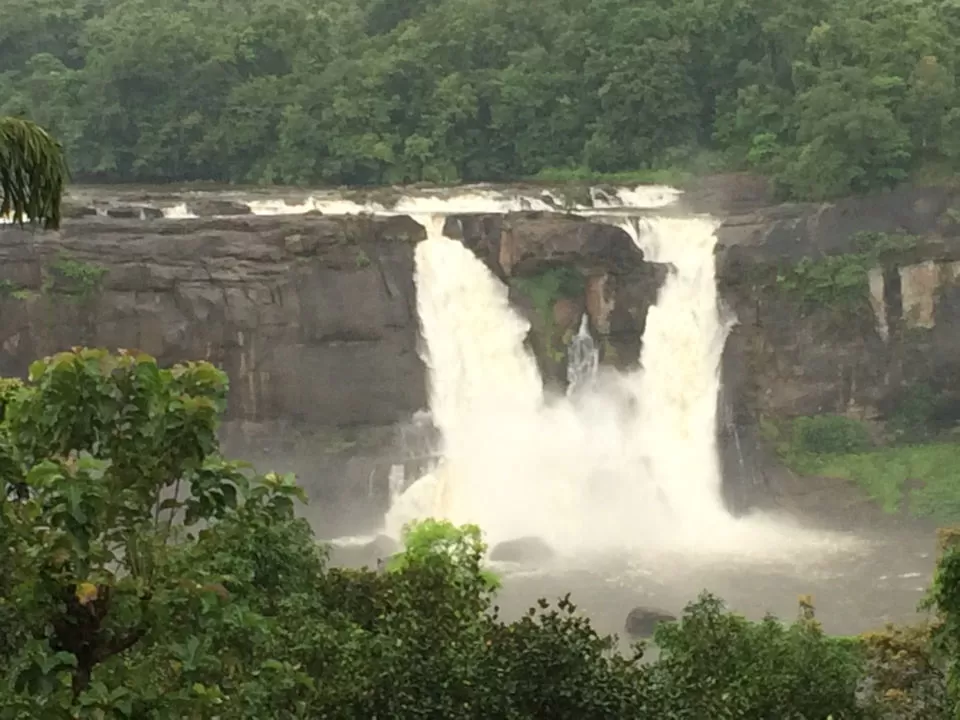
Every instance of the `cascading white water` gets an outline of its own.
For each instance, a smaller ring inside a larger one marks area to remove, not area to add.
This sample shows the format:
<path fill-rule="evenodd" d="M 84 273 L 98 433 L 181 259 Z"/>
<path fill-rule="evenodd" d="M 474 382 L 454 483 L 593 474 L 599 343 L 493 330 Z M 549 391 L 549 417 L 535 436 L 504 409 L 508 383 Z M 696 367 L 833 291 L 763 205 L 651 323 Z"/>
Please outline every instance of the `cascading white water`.
<path fill-rule="evenodd" d="M 425 343 L 424 360 L 429 372 L 429 401 L 433 423 L 442 431 L 442 463 L 405 492 L 387 515 L 386 531 L 397 536 L 404 521 L 426 516 L 469 519 L 473 508 L 494 488 L 483 480 L 502 440 L 510 435 L 514 424 L 521 430 L 543 405 L 543 390 L 535 359 L 523 347 L 530 325 L 510 308 L 507 288 L 463 245 L 442 235 L 444 216 L 430 216 L 424 219 L 428 237 L 416 249 L 417 307 Z M 451 467 L 455 469 L 456 481 L 445 481 Z"/>
<path fill-rule="evenodd" d="M 599 351 L 589 329 L 589 318 L 588 314 L 583 314 L 578 332 L 572 339 L 568 348 L 567 380 L 568 384 L 567 394 L 571 395 L 587 385 L 595 378 L 599 364 Z"/>
<path fill-rule="evenodd" d="M 548 397 L 544 392 L 536 363 L 523 344 L 529 325 L 509 306 L 506 287 L 463 245 L 442 235 L 443 217 L 426 220 L 427 238 L 416 249 L 418 307 L 429 374 L 431 413 L 442 436 L 441 462 L 399 496 L 386 517 L 385 532 L 397 538 L 404 523 L 428 516 L 478 524 L 491 542 L 536 535 L 562 551 L 575 552 L 634 548 L 774 556 L 823 539 L 769 518 L 734 519 L 723 507 L 716 433 L 721 354 L 731 322 L 720 315 L 714 270 L 715 222 L 708 218 L 652 218 L 615 221 L 630 235 L 649 261 L 666 264 L 670 271 L 648 316 L 639 369 L 626 373 L 602 372 L 593 383 L 566 397 Z"/>
<path fill-rule="evenodd" d="M 642 251 L 647 261 L 665 264 L 670 268 L 655 305 L 648 310 L 641 357 L 642 371 L 631 375 L 631 385 L 637 394 L 639 414 L 634 432 L 639 451 L 671 514 L 682 513 L 683 521 L 677 529 L 698 539 L 701 532 L 715 533 L 717 522 L 725 524 L 728 517 L 721 498 L 722 481 L 716 440 L 717 404 L 720 386 L 720 360 L 732 321 L 721 317 L 716 288 L 714 250 L 718 223 L 709 218 L 687 218 L 627 219 L 621 224 Z"/>
<path fill-rule="evenodd" d="M 168 207 L 162 208 L 163 217 L 167 219 L 197 219 L 198 216 L 190 210 L 185 202 Z"/>
<path fill-rule="evenodd" d="M 293 202 L 282 199 L 253 199 L 246 202 L 252 213 L 258 215 L 293 215 L 319 211 L 326 215 L 365 214 L 384 216 L 410 215 L 423 217 L 433 214 L 468 213 L 499 213 L 529 211 L 556 212 L 564 207 L 566 202 L 548 190 L 533 191 L 528 188 L 494 188 L 478 186 L 467 186 L 451 191 L 410 193 L 398 198 L 391 205 L 369 199 L 360 201 L 343 197 L 334 193 L 317 193 Z M 674 203 L 679 193 L 676 189 L 664 186 L 639 185 L 633 188 L 618 188 L 605 191 L 590 188 L 591 203 L 587 205 L 575 204 L 568 208 L 584 215 L 595 215 L 632 208 L 663 207 Z"/>
<path fill-rule="evenodd" d="M 671 544 L 700 529 L 707 517 L 728 519 L 719 497 L 719 477 L 713 433 L 719 359 L 725 332 L 718 319 L 712 269 L 713 226 L 708 220 L 650 220 L 649 232 L 637 233 L 635 224 L 630 227 L 640 247 L 648 245 L 654 260 L 675 264 L 649 320 L 648 340 L 641 360 L 647 368 L 565 398 L 545 398 L 536 362 L 523 345 L 529 326 L 509 305 L 506 289 L 466 247 L 442 236 L 442 220 L 434 218 L 416 252 L 418 303 L 430 380 L 430 407 L 443 439 L 443 463 L 415 485 L 389 513 L 388 531 L 396 532 L 401 521 L 424 514 L 480 524 L 493 540 L 535 534 L 557 545 L 581 547 L 657 542 Z M 669 235 L 677 249 L 660 248 Z"/>
<path fill-rule="evenodd" d="M 420 441 L 418 465 L 437 454 L 443 459 L 405 491 L 399 465 L 391 475 L 391 508 L 384 523 L 387 534 L 397 538 L 405 521 L 429 516 L 479 524 L 490 542 L 536 535 L 563 551 L 634 548 L 729 552 L 739 556 L 795 555 L 798 547 L 836 546 L 836 541 L 768 517 L 735 520 L 724 510 L 715 437 L 720 358 L 729 325 L 718 311 L 713 265 L 714 223 L 707 218 L 636 218 L 638 214 L 673 204 L 680 192 L 662 186 L 590 190 L 590 203 L 569 207 L 570 199 L 540 189 L 478 187 L 413 191 L 391 203 L 321 191 L 295 200 L 232 193 L 232 202 L 246 204 L 255 216 L 315 212 L 330 214 L 412 215 L 427 227 L 429 237 L 417 247 L 417 299 L 430 382 L 430 424 L 441 434 L 438 448 L 430 437 Z M 465 246 L 442 236 L 443 218 L 427 214 L 502 213 L 524 210 L 557 211 L 563 208 L 622 227 L 651 261 L 671 267 L 655 306 L 649 310 L 640 368 L 623 374 L 598 366 L 587 323 L 583 323 L 570 348 L 571 393 L 561 398 L 544 392 L 536 363 L 523 346 L 529 324 L 508 305 L 507 290 Z M 161 208 L 166 219 L 194 218 L 186 202 Z"/>

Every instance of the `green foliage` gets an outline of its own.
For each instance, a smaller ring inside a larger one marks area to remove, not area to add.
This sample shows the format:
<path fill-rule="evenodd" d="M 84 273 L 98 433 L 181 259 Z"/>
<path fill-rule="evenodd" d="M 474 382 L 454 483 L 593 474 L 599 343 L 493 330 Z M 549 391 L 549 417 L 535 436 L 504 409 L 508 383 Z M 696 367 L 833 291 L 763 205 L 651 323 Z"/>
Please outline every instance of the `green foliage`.
<path fill-rule="evenodd" d="M 809 611 L 794 624 L 746 621 L 707 593 L 686 608 L 679 622 L 658 628 L 659 660 L 644 664 L 642 647 L 618 654 L 615 639 L 599 635 L 568 596 L 553 606 L 544 599 L 517 620 L 504 621 L 493 604 L 498 581 L 483 566 L 485 548 L 479 528 L 428 520 L 405 529 L 405 549 L 380 572 L 330 569 L 305 520 L 295 517 L 294 503 L 304 495 L 291 476 L 257 476 L 217 455 L 216 429 L 228 386 L 225 375 L 204 362 L 161 369 L 147 355 L 79 349 L 34 363 L 27 381 L 0 380 L 0 547 L 0 619 L 0 718 L 48 720 L 274 718 L 556 718 L 560 720 L 606 720 L 610 718 L 824 718 L 935 717 L 915 713 L 944 707 L 943 684 L 929 644 L 915 633 L 855 640 L 826 638 Z M 931 597 L 943 619 L 934 636 L 938 649 L 956 654 L 956 557 L 946 554 Z"/>
<path fill-rule="evenodd" d="M 553 306 L 557 300 L 567 297 L 576 297 L 582 294 L 584 290 L 584 277 L 577 268 L 569 266 L 558 266 L 543 271 L 536 275 L 524 277 L 516 277 L 511 280 L 511 284 L 519 291 L 530 299 L 538 313 L 545 319 L 550 318 L 551 323 Z"/>
<path fill-rule="evenodd" d="M 216 431 L 227 388 L 226 375 L 203 362 L 161 370 L 147 355 L 122 353 L 116 357 L 101 350 L 75 350 L 32 364 L 28 383 L 3 383 L 3 418 L 0 427 L 0 528 L 6 548 L 0 620 L 6 640 L 0 663 L 7 690 L 0 701 L 0 716 L 75 717 L 70 708 L 130 714 L 138 701 L 128 682 L 118 680 L 137 654 L 176 636 L 169 631 L 184 621 L 177 612 L 192 613 L 216 594 L 202 563 L 179 560 L 198 545 L 171 546 L 177 534 L 176 516 L 186 525 L 207 524 L 200 536 L 209 537 L 223 531 L 216 522 L 242 522 L 244 537 L 258 516 L 292 518 L 291 495 L 301 494 L 290 480 L 272 476 L 252 481 L 239 466 L 216 457 Z M 163 700 L 172 704 L 192 697 L 192 689 Z"/>
<path fill-rule="evenodd" d="M 797 263 L 781 271 L 777 277 L 777 285 L 781 290 L 794 296 L 804 305 L 811 308 L 828 307 L 843 313 L 856 312 L 869 308 L 868 271 L 876 267 L 881 267 L 917 246 L 918 240 L 915 236 L 880 233 L 860 233 L 854 238 L 858 251 L 854 253 L 824 256 L 816 259 L 806 256 Z"/>
<path fill-rule="evenodd" d="M 637 170 L 607 173 L 597 172 L 587 167 L 580 166 L 563 168 L 544 168 L 531 178 L 534 181 L 552 184 L 571 183 L 607 184 L 620 185 L 643 184 L 660 184 L 680 187 L 689 183 L 693 178 L 692 172 L 678 168 L 669 168 L 645 170 Z"/>
<path fill-rule="evenodd" d="M 864 706 L 870 716 L 879 720 L 924 720 L 928 718 L 948 718 L 951 705 L 941 661 L 932 641 L 930 626 L 912 627 L 889 626 L 882 630 L 865 634 L 861 640 L 865 653 L 866 680 L 861 685 Z"/>
<path fill-rule="evenodd" d="M 466 579 L 478 579 L 482 584 L 480 588 L 481 592 L 489 592 L 499 588 L 499 579 L 488 570 L 482 568 L 481 564 L 487 548 L 482 538 L 480 529 L 472 524 L 458 527 L 446 522 L 427 519 L 404 528 L 403 539 L 404 551 L 392 558 L 388 564 L 388 570 L 395 572 L 415 566 L 425 566 L 435 562 L 446 565 L 452 562 L 457 571 L 464 573 Z"/>
<path fill-rule="evenodd" d="M 652 3 L 545 1 L 533 15 L 525 3 L 440 0 L 415 2 L 398 9 L 384 0 L 250 3 L 245 0 L 157 0 L 68 0 L 54 7 L 25 0 L 7 0 L 0 10 L 0 113 L 26 114 L 61 138 L 77 176 L 90 181 L 208 180 L 242 183 L 345 184 L 443 183 L 537 177 L 564 181 L 600 178 L 682 183 L 688 174 L 718 167 L 769 172 L 784 195 L 817 199 L 889 186 L 928 166 L 955 171 L 960 154 L 957 67 L 960 56 L 960 28 L 951 4 L 940 0 L 854 0 L 840 4 L 817 0 L 800 8 L 783 0 Z"/>
<path fill-rule="evenodd" d="M 44 293 L 59 293 L 74 296 L 80 299 L 87 299 L 100 290 L 107 269 L 98 265 L 75 260 L 65 257 L 60 257 L 47 268 L 47 275 L 42 289 Z"/>
<path fill-rule="evenodd" d="M 554 314 L 553 313 L 555 303 L 562 298 L 583 296 L 585 281 L 581 272 L 574 266 L 557 266 L 542 271 L 537 275 L 511 278 L 511 285 L 518 291 L 529 298 L 541 320 L 543 328 L 543 336 L 546 340 L 546 351 L 554 362 L 561 362 L 564 356 L 564 349 L 556 346 Z"/>
<path fill-rule="evenodd" d="M 862 422 L 854 419 L 835 415 L 823 415 L 819 416 L 798 418 L 792 422 L 792 450 L 796 452 L 816 454 L 832 454 L 861 452 L 871 447 L 871 439 L 868 431 Z"/>
<path fill-rule="evenodd" d="M 68 172 L 61 146 L 46 130 L 25 119 L 12 117 L 0 117 L 0 218 L 9 216 L 15 223 L 37 222 L 48 228 L 58 228 L 60 221 L 60 206 L 65 182 Z"/>
<path fill-rule="evenodd" d="M 867 451 L 832 454 L 815 454 L 797 451 L 792 447 L 781 449 L 786 465 L 800 474 L 849 480 L 858 484 L 889 514 L 904 510 L 914 515 L 954 521 L 960 518 L 960 489 L 956 481 L 956 468 L 960 466 L 960 445 L 949 443 L 930 443 L 926 444 L 879 448 Z"/>
<path fill-rule="evenodd" d="M 888 413 L 887 426 L 897 441 L 903 443 L 916 443 L 932 440 L 955 424 L 954 413 L 950 407 L 952 398 L 945 393 L 935 391 L 928 383 L 911 383 L 902 389 L 892 410 Z"/>
<path fill-rule="evenodd" d="M 755 624 L 735 614 L 726 613 L 720 600 L 705 593 L 696 603 L 688 606 L 681 623 L 661 625 L 656 632 L 656 641 L 661 650 L 660 658 L 650 671 L 653 686 L 675 700 L 647 717 L 732 718 L 793 718 L 863 717 L 855 699 L 855 691 L 862 675 L 862 656 L 857 646 L 825 636 L 815 620 L 804 618 L 789 626 L 771 617 Z"/>
<path fill-rule="evenodd" d="M 805 257 L 777 276 L 777 282 L 779 288 L 799 298 L 802 303 L 809 307 L 827 307 L 845 311 L 856 311 L 866 307 L 868 300 L 867 272 L 871 267 L 861 255 L 845 255 L 827 256 L 816 259 Z"/>
<path fill-rule="evenodd" d="M 937 612 L 938 620 L 933 629 L 933 647 L 946 661 L 948 687 L 953 703 L 954 714 L 960 707 L 960 646 L 960 532 L 956 527 L 940 531 L 940 544 L 941 554 L 930 590 L 924 602 L 924 606 Z"/>

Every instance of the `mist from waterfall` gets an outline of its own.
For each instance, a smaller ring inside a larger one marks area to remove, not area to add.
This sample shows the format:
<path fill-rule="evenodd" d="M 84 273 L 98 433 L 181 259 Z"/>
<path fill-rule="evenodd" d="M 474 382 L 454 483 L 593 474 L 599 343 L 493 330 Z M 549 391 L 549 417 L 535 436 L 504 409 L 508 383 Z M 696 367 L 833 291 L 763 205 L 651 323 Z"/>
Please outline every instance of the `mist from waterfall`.
<path fill-rule="evenodd" d="M 562 552 L 621 550 L 632 548 L 773 555 L 826 540 L 767 517 L 735 519 L 723 507 L 716 430 L 721 355 L 732 321 L 720 314 L 714 272 L 715 221 L 705 217 L 661 217 L 609 220 L 623 228 L 649 261 L 666 264 L 670 268 L 655 305 L 649 309 L 639 368 L 622 374 L 602 367 L 592 382 L 563 397 L 545 394 L 536 361 L 523 344 L 530 325 L 508 304 L 507 289 L 469 249 L 442 234 L 443 217 L 424 220 L 428 237 L 416 248 L 416 285 L 425 363 L 428 369 L 430 410 L 441 435 L 440 462 L 399 496 L 386 516 L 385 531 L 396 538 L 405 522 L 426 516 L 479 524 L 491 543 L 537 535 Z"/>

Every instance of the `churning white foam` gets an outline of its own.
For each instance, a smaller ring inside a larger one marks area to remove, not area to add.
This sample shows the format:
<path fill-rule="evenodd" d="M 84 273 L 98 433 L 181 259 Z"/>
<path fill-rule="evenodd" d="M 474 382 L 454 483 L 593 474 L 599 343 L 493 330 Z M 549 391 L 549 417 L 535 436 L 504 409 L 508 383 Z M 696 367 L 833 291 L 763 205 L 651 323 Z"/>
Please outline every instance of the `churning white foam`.
<path fill-rule="evenodd" d="M 664 207 L 674 202 L 680 193 L 676 189 L 665 186 L 640 185 L 632 188 L 626 187 L 605 189 L 589 188 L 590 204 L 568 203 L 551 191 L 516 188 L 463 187 L 452 191 L 424 191 L 406 194 L 392 203 L 369 200 L 357 201 L 332 193 L 316 193 L 296 202 L 289 202 L 283 199 L 256 199 L 247 203 L 254 215 L 293 215 L 318 212 L 328 215 L 366 214 L 384 216 L 412 215 L 419 216 L 453 214 L 500 213 L 530 211 L 553 212 L 569 210 L 588 215 L 626 209 Z"/>
<path fill-rule="evenodd" d="M 167 219 L 195 219 L 199 217 L 191 211 L 190 211 L 186 203 L 179 203 L 172 206 L 162 208 L 163 217 Z"/>
<path fill-rule="evenodd" d="M 404 523 L 427 516 L 480 525 L 491 542 L 537 535 L 566 553 L 635 549 L 773 557 L 844 545 L 839 537 L 804 531 L 769 517 L 733 518 L 723 506 L 716 432 L 721 353 L 733 319 L 720 316 L 714 270 L 715 222 L 707 217 L 629 219 L 617 221 L 650 261 L 668 265 L 668 274 L 655 306 L 649 309 L 639 369 L 622 374 L 604 369 L 590 385 L 562 398 L 545 395 L 536 362 L 523 343 L 530 326 L 507 302 L 507 288 L 463 245 L 442 235 L 442 217 L 426 222 L 427 238 L 416 249 L 418 307 L 429 375 L 431 413 L 442 436 L 441 461 L 397 499 L 386 516 L 385 531 L 397 538 Z"/>

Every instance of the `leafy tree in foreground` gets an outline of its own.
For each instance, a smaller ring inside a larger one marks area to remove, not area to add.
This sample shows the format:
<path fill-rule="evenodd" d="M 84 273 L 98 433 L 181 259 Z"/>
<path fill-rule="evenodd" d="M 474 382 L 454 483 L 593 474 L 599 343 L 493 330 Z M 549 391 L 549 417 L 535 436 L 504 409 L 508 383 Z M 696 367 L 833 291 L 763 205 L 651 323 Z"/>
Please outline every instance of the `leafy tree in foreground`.
<path fill-rule="evenodd" d="M 660 628 L 658 661 L 645 663 L 642 650 L 618 654 L 615 639 L 599 635 L 568 597 L 553 607 L 545 600 L 518 619 L 501 619 L 494 604 L 498 581 L 483 567 L 485 548 L 479 529 L 429 520 L 406 529 L 405 552 L 391 559 L 383 571 L 330 569 L 306 522 L 294 516 L 294 502 L 302 494 L 290 477 L 258 476 L 217 456 L 216 429 L 228 385 L 224 374 L 204 362 L 161 369 L 145 354 L 76 349 L 33 364 L 28 381 L 0 381 L 0 678 L 0 720 L 136 718 L 146 720 L 423 718 L 533 720 L 681 719 L 884 718 L 856 699 L 865 656 L 858 643 L 826 638 L 815 621 L 751 623 L 726 611 L 718 599 L 705 595 L 687 608 L 679 624 Z M 917 697 L 920 685 L 884 666 L 875 671 L 882 689 L 903 687 Z"/>
<path fill-rule="evenodd" d="M 115 357 L 99 350 L 75 350 L 33 364 L 27 385 L 7 381 L 0 389 L 4 421 L 0 425 L 0 540 L 10 550 L 3 556 L 0 607 L 5 645 L 0 661 L 6 682 L 5 713 L 51 717 L 78 705 L 92 709 L 128 711 L 134 706 L 130 686 L 115 680 L 132 657 L 170 636 L 170 629 L 199 614 L 206 603 L 227 594 L 222 582 L 208 582 L 203 568 L 183 565 L 184 552 L 198 543 L 174 544 L 181 531 L 178 516 L 188 528 L 203 520 L 210 534 L 228 516 L 235 521 L 259 513 L 291 513 L 291 496 L 299 492 L 290 479 L 271 476 L 252 483 L 239 466 L 216 458 L 216 430 L 228 383 L 224 374 L 204 362 L 161 371 L 149 356 L 125 353 Z M 151 679 L 156 691 L 164 690 L 159 675 Z"/>
<path fill-rule="evenodd" d="M 47 228 L 58 228 L 60 221 L 60 207 L 67 171 L 65 159 L 60 144 L 41 127 L 24 119 L 11 117 L 0 117 L 0 217 L 10 216 L 14 222 L 21 223 L 26 220 L 42 223 Z"/>

